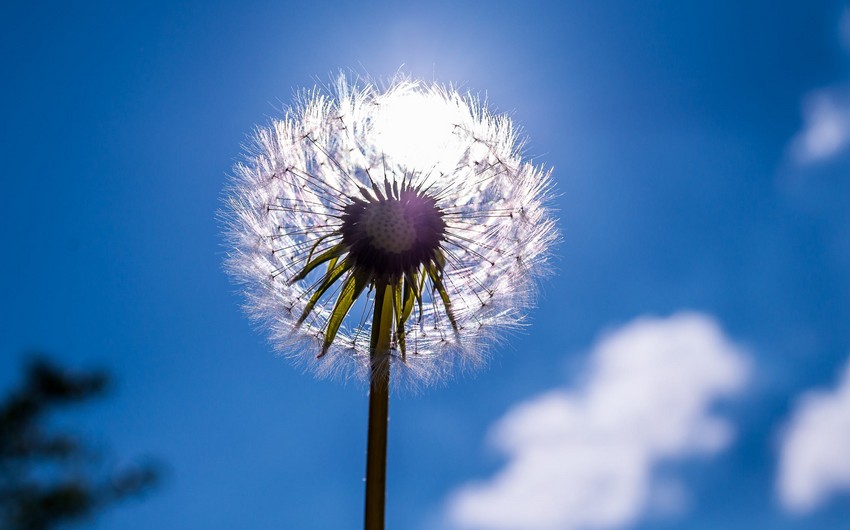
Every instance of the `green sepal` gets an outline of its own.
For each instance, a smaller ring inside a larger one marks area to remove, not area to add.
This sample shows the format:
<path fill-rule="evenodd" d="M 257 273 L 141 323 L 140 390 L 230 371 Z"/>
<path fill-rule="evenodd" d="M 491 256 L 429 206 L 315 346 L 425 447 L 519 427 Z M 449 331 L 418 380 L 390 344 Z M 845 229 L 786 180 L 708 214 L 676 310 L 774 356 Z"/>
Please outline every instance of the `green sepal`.
<path fill-rule="evenodd" d="M 402 291 L 404 296 L 402 306 L 402 312 L 401 319 L 406 322 L 412 312 L 414 300 L 421 300 L 421 294 L 417 290 L 417 278 L 418 274 L 414 272 L 411 277 L 406 275 L 404 283 L 404 288 Z"/>
<path fill-rule="evenodd" d="M 433 263 L 435 264 L 438 271 L 442 274 L 444 270 L 446 262 L 446 258 L 444 253 L 441 248 L 437 248 L 434 252 L 434 259 Z"/>
<path fill-rule="evenodd" d="M 337 265 L 337 258 L 332 258 L 329 263 L 327 272 L 320 282 L 320 284 L 309 300 L 301 316 L 296 323 L 296 327 L 301 325 L 306 319 L 321 297 L 346 271 L 350 270 L 352 266 L 347 259 Z"/>
<path fill-rule="evenodd" d="M 405 272 L 405 279 L 411 287 L 411 291 L 418 305 L 420 318 L 423 310 L 423 304 L 422 293 L 427 275 L 424 271 L 420 274 L 420 272 L 414 270 L 413 272 Z M 411 312 L 412 310 L 412 304 L 411 306 Z"/>
<path fill-rule="evenodd" d="M 292 284 L 303 279 L 318 266 L 332 259 L 337 258 L 344 254 L 347 250 L 347 246 L 343 243 L 338 243 L 329 249 L 323 252 L 314 258 L 310 259 L 312 255 L 313 250 L 311 250 L 307 263 L 302 271 L 288 281 Z"/>
<path fill-rule="evenodd" d="M 371 278 L 371 274 L 360 271 L 355 271 L 346 279 L 328 321 L 321 353 L 316 357 L 320 358 L 325 355 L 333 342 L 344 318 L 353 304 L 368 284 Z"/>
<path fill-rule="evenodd" d="M 406 272 L 403 281 L 399 281 L 395 288 L 394 295 L 395 310 L 397 317 L 397 339 L 402 356 L 402 360 L 406 360 L 406 332 L 405 325 L 412 313 L 414 305 L 414 301 L 418 301 L 421 316 L 422 308 L 422 302 L 421 291 L 424 285 L 425 275 L 415 271 L 411 273 Z"/>
<path fill-rule="evenodd" d="M 459 329 L 452 309 L 452 305 L 449 296 L 442 279 L 442 270 L 438 268 L 438 265 L 434 263 L 430 263 L 425 265 L 426 270 L 435 288 L 441 297 L 446 314 L 455 332 L 459 332 Z"/>
<path fill-rule="evenodd" d="M 306 260 L 308 263 L 312 259 L 313 255 L 318 247 L 323 241 L 332 236 L 336 234 L 332 232 L 319 237 L 316 241 L 311 247 Z"/>
<path fill-rule="evenodd" d="M 405 325 L 406 319 L 404 315 L 402 300 L 402 293 L 403 289 L 401 280 L 397 280 L 392 286 L 393 302 L 393 312 L 396 317 L 396 338 L 403 362 L 406 360 Z"/>

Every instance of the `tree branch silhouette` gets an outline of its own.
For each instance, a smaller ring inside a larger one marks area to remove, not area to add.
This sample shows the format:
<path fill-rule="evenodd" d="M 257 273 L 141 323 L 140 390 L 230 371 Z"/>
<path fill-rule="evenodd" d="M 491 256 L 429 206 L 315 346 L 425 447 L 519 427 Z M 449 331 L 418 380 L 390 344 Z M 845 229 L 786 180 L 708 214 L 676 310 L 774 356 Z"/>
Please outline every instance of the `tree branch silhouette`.
<path fill-rule="evenodd" d="M 111 382 L 109 374 L 101 370 L 73 373 L 56 365 L 43 356 L 32 356 L 26 365 L 23 382 L 0 402 L 0 527 L 9 530 L 50 530 L 67 523 L 85 521 L 110 505 L 135 495 L 149 491 L 160 479 L 160 469 L 152 463 L 116 470 L 103 470 L 96 451 L 77 435 L 55 431 L 50 426 L 51 414 L 57 411 L 102 397 L 106 394 Z"/>

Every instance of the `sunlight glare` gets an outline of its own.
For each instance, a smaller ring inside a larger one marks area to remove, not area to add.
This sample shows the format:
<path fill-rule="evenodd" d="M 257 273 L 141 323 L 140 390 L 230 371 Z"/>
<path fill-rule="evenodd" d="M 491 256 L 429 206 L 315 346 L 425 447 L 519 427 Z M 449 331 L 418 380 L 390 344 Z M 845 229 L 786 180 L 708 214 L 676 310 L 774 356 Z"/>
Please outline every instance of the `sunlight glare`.
<path fill-rule="evenodd" d="M 455 166 L 461 153 L 461 146 L 455 130 L 457 125 L 462 122 L 463 116 L 456 106 L 447 104 L 441 97 L 432 93 L 407 92 L 393 95 L 382 102 L 382 108 L 376 117 L 374 125 L 379 144 L 388 158 L 410 170 L 428 171 L 432 170 L 449 171 Z"/>

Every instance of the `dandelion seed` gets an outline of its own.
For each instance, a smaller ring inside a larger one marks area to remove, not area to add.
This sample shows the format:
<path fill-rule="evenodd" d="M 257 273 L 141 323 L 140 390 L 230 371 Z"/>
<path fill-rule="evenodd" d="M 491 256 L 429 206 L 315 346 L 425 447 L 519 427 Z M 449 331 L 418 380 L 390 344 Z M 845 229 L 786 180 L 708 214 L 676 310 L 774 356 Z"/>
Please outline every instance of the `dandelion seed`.
<path fill-rule="evenodd" d="M 232 186 L 227 190 L 226 235 L 231 248 L 225 265 L 230 274 L 245 287 L 249 315 L 268 328 L 275 347 L 323 376 L 341 374 L 370 380 L 370 436 L 367 490 L 372 468 L 373 436 L 385 445 L 387 388 L 391 371 L 394 380 L 424 386 L 483 364 L 490 344 L 523 322 L 523 313 L 533 301 L 537 280 L 546 269 L 549 247 L 559 237 L 547 205 L 551 192 L 550 171 L 522 159 L 519 135 L 508 117 L 491 113 L 477 98 L 434 84 L 398 77 L 384 91 L 369 83 L 351 83 L 341 76 L 332 89 L 304 91 L 283 118 L 256 130 L 244 162 L 236 165 Z M 383 416 L 383 425 L 373 423 L 372 416 Z"/>

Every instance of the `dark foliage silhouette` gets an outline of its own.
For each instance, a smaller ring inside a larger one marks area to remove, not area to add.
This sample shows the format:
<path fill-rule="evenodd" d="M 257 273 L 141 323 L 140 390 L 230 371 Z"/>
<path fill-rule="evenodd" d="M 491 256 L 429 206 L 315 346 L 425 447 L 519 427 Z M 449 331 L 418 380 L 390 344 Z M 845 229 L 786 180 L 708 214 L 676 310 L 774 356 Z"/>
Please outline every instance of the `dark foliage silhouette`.
<path fill-rule="evenodd" d="M 73 522 L 85 522 L 110 505 L 134 495 L 149 491 L 157 482 L 160 474 L 157 466 L 151 463 L 117 469 L 106 469 L 101 453 L 77 434 L 61 432 L 51 426 L 53 413 L 104 396 L 110 384 L 109 374 L 104 371 L 70 372 L 39 356 L 30 359 L 26 365 L 24 379 L 18 388 L 12 390 L 0 403 L 0 528 L 7 530 L 49 530 Z"/>

